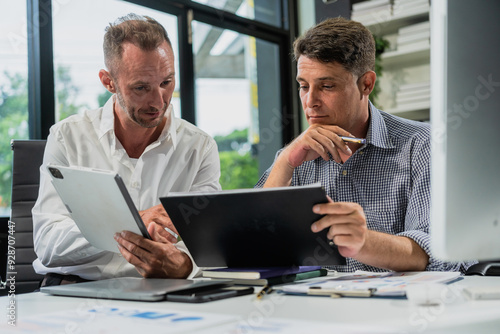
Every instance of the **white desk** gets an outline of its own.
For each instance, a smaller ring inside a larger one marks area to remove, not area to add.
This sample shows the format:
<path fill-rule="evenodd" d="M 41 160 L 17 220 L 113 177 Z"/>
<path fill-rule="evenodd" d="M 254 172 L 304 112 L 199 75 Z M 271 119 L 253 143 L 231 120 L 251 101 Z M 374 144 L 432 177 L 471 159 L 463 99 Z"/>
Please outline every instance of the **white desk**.
<path fill-rule="evenodd" d="M 366 298 L 342 298 L 291 296 L 278 293 L 267 295 L 262 300 L 257 300 L 255 294 L 200 304 L 164 302 L 134 302 L 49 296 L 42 293 L 33 293 L 16 296 L 16 318 L 19 323 L 36 315 L 49 315 L 54 312 L 73 310 L 85 310 L 96 307 L 132 308 L 161 311 L 170 310 L 230 315 L 237 317 L 236 321 L 195 333 L 263 333 L 257 329 L 251 330 L 252 326 L 260 325 L 277 320 L 293 323 L 314 326 L 324 325 L 333 332 L 344 329 L 343 333 L 357 329 L 364 333 L 380 332 L 389 333 L 500 333 L 500 300 L 475 301 L 464 298 L 460 289 L 466 286 L 500 286 L 500 277 L 466 277 L 462 280 L 450 285 L 449 292 L 440 306 L 432 307 L 416 306 L 406 299 Z M 6 314 L 0 317 L 0 332 L 7 333 L 16 328 L 5 326 L 10 299 L 6 297 L 0 297 L 0 310 Z M 113 333 L 129 333 L 127 326 L 120 327 L 120 322 L 115 320 Z M 87 333 L 71 327 L 59 332 L 72 333 Z M 234 330 L 238 323 L 251 326 L 240 332 Z M 144 327 L 144 334 L 151 333 Z M 298 331 L 300 325 L 292 327 Z"/>

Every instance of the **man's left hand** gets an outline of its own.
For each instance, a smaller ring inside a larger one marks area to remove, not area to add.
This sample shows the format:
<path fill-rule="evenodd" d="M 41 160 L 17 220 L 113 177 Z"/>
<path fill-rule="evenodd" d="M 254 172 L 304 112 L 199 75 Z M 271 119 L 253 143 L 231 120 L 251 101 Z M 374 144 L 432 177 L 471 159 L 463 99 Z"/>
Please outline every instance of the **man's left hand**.
<path fill-rule="evenodd" d="M 153 222 L 148 225 L 148 231 L 153 239 L 152 241 L 129 231 L 123 231 L 115 235 L 115 240 L 117 241 L 120 252 L 127 261 L 136 267 L 137 271 L 144 277 L 149 278 L 185 278 L 191 273 L 193 266 L 192 262 L 188 255 L 178 249 L 168 240 L 163 236 L 163 232 L 166 232 L 163 227 Z"/>
<path fill-rule="evenodd" d="M 177 242 L 177 239 L 170 233 L 164 229 L 165 228 L 169 229 L 178 235 L 178 233 L 169 216 L 162 205 L 160 204 L 139 212 L 142 219 L 149 231 L 150 225 L 155 226 L 159 226 L 164 227 L 161 229 L 155 229 L 162 237 L 173 243 Z M 150 224 L 154 222 L 156 224 Z"/>
<path fill-rule="evenodd" d="M 325 215 L 324 217 L 312 224 L 311 228 L 313 232 L 318 232 L 328 228 L 327 237 L 335 243 L 338 247 L 339 252 L 342 256 L 347 257 L 355 258 L 359 253 L 365 244 L 368 232 L 365 215 L 362 207 L 358 203 L 338 202 L 333 202 L 329 197 L 329 203 L 322 204 L 318 204 L 313 207 L 314 212 L 321 215 Z"/>
<path fill-rule="evenodd" d="M 364 210 L 359 204 L 346 202 L 333 202 L 329 197 L 329 203 L 314 205 L 313 212 L 325 216 L 311 225 L 311 231 L 318 232 L 328 228 L 327 237 L 338 246 L 338 251 L 342 256 L 352 258 L 367 265 L 394 271 L 425 271 L 429 261 L 429 255 L 415 241 L 408 237 L 395 235 L 368 229 Z"/>

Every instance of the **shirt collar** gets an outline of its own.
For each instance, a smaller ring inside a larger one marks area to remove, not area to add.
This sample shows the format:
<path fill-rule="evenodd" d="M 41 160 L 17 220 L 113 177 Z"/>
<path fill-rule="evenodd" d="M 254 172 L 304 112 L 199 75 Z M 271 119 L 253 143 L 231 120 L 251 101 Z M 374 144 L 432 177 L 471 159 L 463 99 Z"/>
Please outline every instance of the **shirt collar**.
<path fill-rule="evenodd" d="M 167 120 L 162 132 L 157 141 L 161 142 L 166 139 L 170 139 L 172 143 L 174 149 L 176 148 L 177 140 L 176 134 L 177 132 L 177 122 L 174 113 L 173 105 L 171 104 L 170 104 L 167 109 L 165 115 L 166 118 L 167 116 Z"/>
<path fill-rule="evenodd" d="M 108 134 L 112 134 L 114 137 L 114 104 L 116 100 L 116 94 L 113 94 L 102 108 L 101 122 L 100 127 L 100 138 Z M 167 121 L 157 141 L 157 142 L 161 142 L 166 139 L 171 138 L 172 144 L 175 150 L 176 144 L 176 130 L 177 126 L 174 113 L 173 106 L 174 105 L 170 104 L 167 109 L 165 116 L 167 117 Z"/>
<path fill-rule="evenodd" d="M 114 115 L 113 108 L 115 99 L 115 95 L 112 95 L 105 104 L 102 108 L 100 127 L 100 135 L 99 137 L 101 138 L 108 133 L 113 132 L 114 130 Z"/>
<path fill-rule="evenodd" d="M 369 101 L 370 119 L 370 123 L 369 128 L 367 134 L 367 141 L 368 143 L 381 148 L 393 148 L 395 147 L 388 133 L 387 127 L 382 115 L 378 109 L 374 107 L 372 103 Z"/>

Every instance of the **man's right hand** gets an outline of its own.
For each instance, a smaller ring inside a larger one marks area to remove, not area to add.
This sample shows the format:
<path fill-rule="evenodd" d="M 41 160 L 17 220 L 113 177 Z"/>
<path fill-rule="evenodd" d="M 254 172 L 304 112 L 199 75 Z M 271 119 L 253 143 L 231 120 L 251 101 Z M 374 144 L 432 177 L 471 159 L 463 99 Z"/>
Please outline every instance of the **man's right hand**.
<path fill-rule="evenodd" d="M 348 146 L 339 136 L 348 136 L 355 137 L 348 132 L 337 126 L 331 125 L 327 125 L 313 124 L 290 144 L 283 152 L 288 158 L 288 163 L 290 167 L 295 168 L 307 161 L 314 160 L 321 156 L 327 162 L 330 158 L 328 154 L 330 154 L 336 162 L 340 163 L 342 162 L 341 153 L 347 156 L 351 156 L 352 152 Z"/>
<path fill-rule="evenodd" d="M 299 166 L 304 162 L 314 160 L 321 156 L 327 162 L 330 158 L 329 153 L 337 163 L 342 163 L 342 154 L 345 160 L 353 154 L 347 145 L 339 136 L 354 136 L 338 126 L 330 125 L 313 124 L 282 151 L 275 162 L 273 167 L 263 187 L 278 187 L 290 185 L 294 169 Z"/>

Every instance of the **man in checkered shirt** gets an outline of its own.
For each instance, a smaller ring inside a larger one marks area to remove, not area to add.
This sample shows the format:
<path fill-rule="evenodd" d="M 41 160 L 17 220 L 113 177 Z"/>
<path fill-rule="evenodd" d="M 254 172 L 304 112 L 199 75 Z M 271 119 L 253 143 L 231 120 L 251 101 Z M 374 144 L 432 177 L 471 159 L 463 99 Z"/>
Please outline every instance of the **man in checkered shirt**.
<path fill-rule="evenodd" d="M 379 110 L 372 105 L 369 98 L 376 80 L 375 67 L 375 45 L 371 32 L 359 23 L 339 18 L 326 20 L 310 29 L 294 42 L 294 56 L 297 63 L 297 78 L 302 106 L 310 127 L 278 153 L 275 162 L 259 181 L 256 187 L 270 187 L 303 185 L 320 182 L 331 199 L 330 203 L 313 206 L 314 212 L 325 216 L 311 225 L 313 233 L 328 229 L 328 236 L 338 247 L 339 253 L 347 258 L 346 266 L 333 266 L 338 271 L 366 270 L 371 271 L 398 271 L 449 270 L 465 272 L 469 264 L 443 262 L 433 257 L 430 247 L 429 226 L 430 184 L 430 129 L 428 124 L 402 119 Z M 340 136 L 366 138 L 366 143 L 345 142 Z"/>

